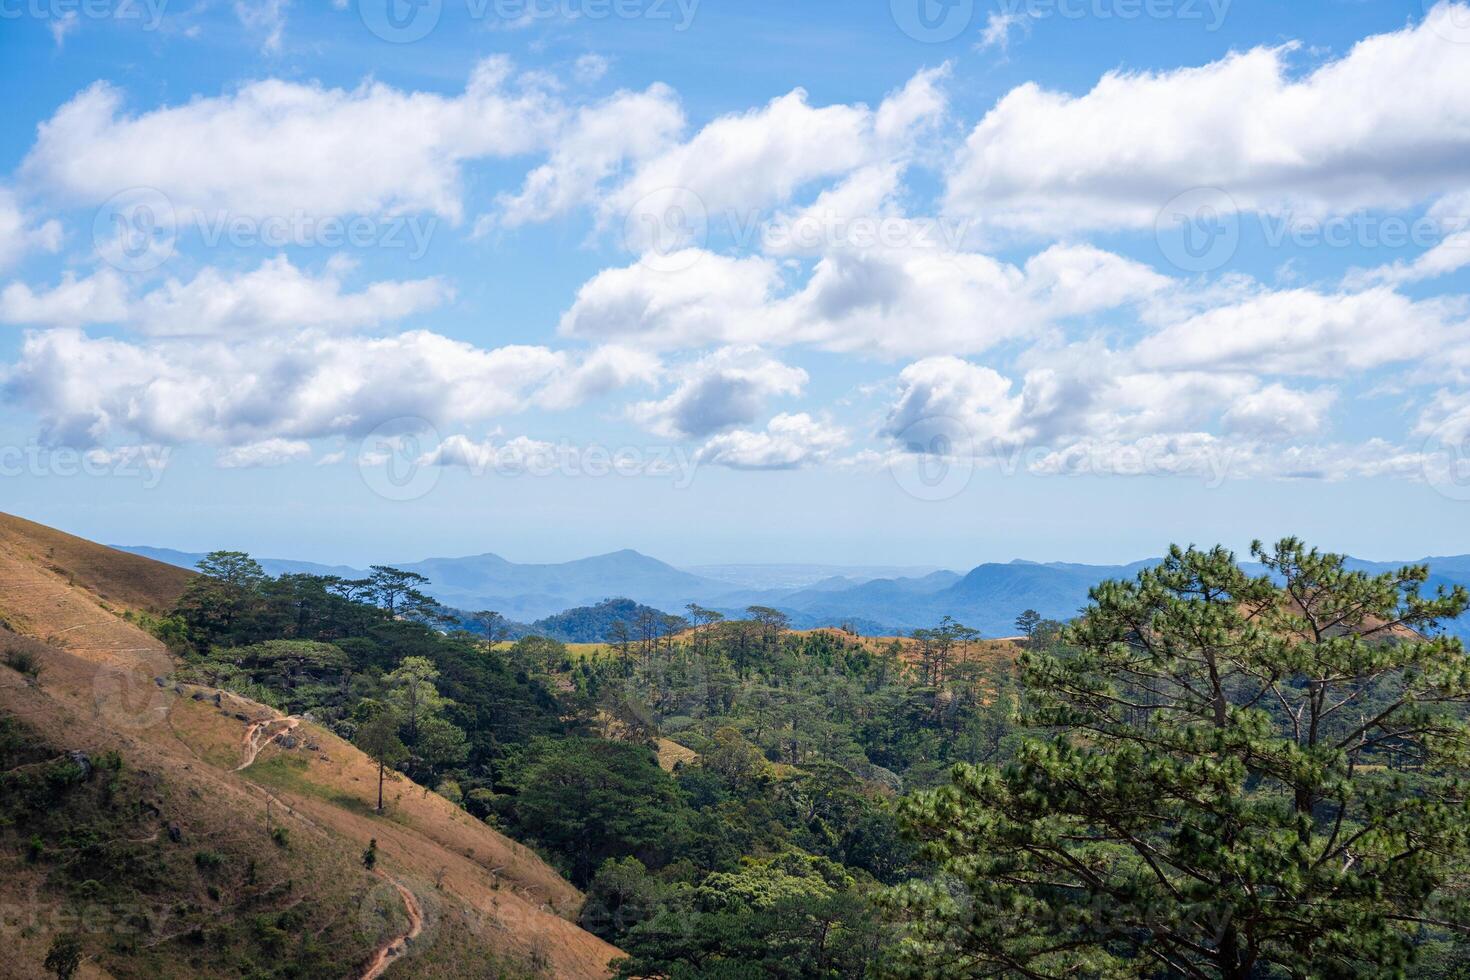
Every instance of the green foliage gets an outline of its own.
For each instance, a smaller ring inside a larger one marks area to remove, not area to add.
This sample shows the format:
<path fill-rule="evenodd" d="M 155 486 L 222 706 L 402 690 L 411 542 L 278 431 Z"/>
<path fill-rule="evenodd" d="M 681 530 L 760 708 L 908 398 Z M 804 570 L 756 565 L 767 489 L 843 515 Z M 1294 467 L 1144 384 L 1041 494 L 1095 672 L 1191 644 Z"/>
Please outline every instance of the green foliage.
<path fill-rule="evenodd" d="M 1100 584 L 1089 609 L 1065 634 L 1069 651 L 1028 653 L 1022 660 L 1029 721 L 1040 729 L 1007 765 L 957 766 L 952 785 L 909 800 L 903 814 L 940 873 L 898 889 L 893 901 L 910 923 L 893 972 L 912 977 L 1083 974 L 1094 976 L 1393 976 L 1406 969 L 1421 929 L 1467 921 L 1455 887 L 1470 858 L 1470 814 L 1463 771 L 1469 745 L 1470 670 L 1458 641 L 1418 635 L 1466 609 L 1465 591 L 1422 596 L 1423 567 L 1375 577 L 1346 571 L 1342 557 L 1320 554 L 1289 538 L 1271 550 L 1253 547 L 1269 576 L 1249 577 L 1228 552 L 1172 549 L 1164 563 L 1131 581 Z"/>
<path fill-rule="evenodd" d="M 533 742 L 506 780 L 517 789 L 510 814 L 515 831 L 547 848 L 567 869 L 572 882 L 585 887 L 600 864 L 608 858 L 636 856 L 648 863 L 662 862 L 677 848 L 684 807 L 672 778 L 658 767 L 652 752 L 634 745 L 588 738 L 570 738 L 561 740 L 539 739 Z"/>
<path fill-rule="evenodd" d="M 21 674 L 29 682 L 33 684 L 37 683 L 44 668 L 38 655 L 34 650 L 15 648 L 6 651 L 4 659 L 6 666 Z"/>
<path fill-rule="evenodd" d="M 44 968 L 60 980 L 70 980 L 80 968 L 83 950 L 79 937 L 71 933 L 62 933 L 55 938 L 49 948 L 43 963 Z"/>

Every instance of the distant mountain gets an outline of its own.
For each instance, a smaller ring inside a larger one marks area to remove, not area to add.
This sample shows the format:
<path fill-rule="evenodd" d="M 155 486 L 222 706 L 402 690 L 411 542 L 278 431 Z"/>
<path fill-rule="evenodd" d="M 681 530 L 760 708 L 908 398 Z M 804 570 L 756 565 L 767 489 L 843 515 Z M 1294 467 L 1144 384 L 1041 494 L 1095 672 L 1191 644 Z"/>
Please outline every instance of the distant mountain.
<path fill-rule="evenodd" d="M 490 553 L 460 558 L 435 558 L 395 566 L 429 577 L 428 592 L 445 605 L 467 612 L 490 608 L 530 630 L 580 642 L 606 639 L 606 624 L 623 615 L 610 612 L 609 599 L 681 614 L 691 601 L 737 617 L 750 605 L 768 605 L 788 613 L 797 628 L 849 624 L 869 635 L 908 631 L 932 625 L 947 614 L 991 637 L 1013 635 L 1016 616 L 1030 608 L 1049 618 L 1068 620 L 1085 606 L 1089 589 L 1106 579 L 1131 578 L 1157 558 L 1118 566 L 1019 561 L 978 565 L 962 576 L 951 571 L 920 568 L 920 575 L 865 578 L 882 566 L 774 565 L 767 574 L 754 565 L 701 566 L 686 571 L 629 549 L 564 563 L 519 564 Z M 1470 555 L 1422 559 L 1432 567 L 1429 587 L 1470 583 Z M 272 575 L 295 572 L 363 577 L 366 570 L 296 561 L 265 559 L 260 564 Z M 122 549 L 184 567 L 193 567 L 202 555 L 156 548 L 134 547 Z M 1350 565 L 1368 572 L 1384 572 L 1405 563 L 1354 561 Z M 1470 621 L 1451 624 L 1452 631 L 1470 638 Z M 761 581 L 802 584 L 751 588 Z"/>
<path fill-rule="evenodd" d="M 795 563 L 778 564 L 713 564 L 686 567 L 686 571 L 701 577 L 728 583 L 734 589 L 755 591 L 794 590 L 814 587 L 824 581 L 847 580 L 853 584 L 879 579 L 918 578 L 941 570 L 936 566 L 844 565 Z"/>
<path fill-rule="evenodd" d="M 393 563 L 395 567 L 426 576 L 431 582 L 425 591 L 445 605 L 468 612 L 483 609 L 494 609 L 512 621 L 531 622 L 574 608 L 592 606 L 610 597 L 624 597 L 654 607 L 681 611 L 688 602 L 708 602 L 731 593 L 736 588 L 729 583 L 703 578 L 629 549 L 563 563 L 520 564 L 490 553 L 459 558 L 432 558 L 417 562 Z M 280 559 L 257 559 L 268 574 L 299 573 L 363 577 L 370 573 L 365 569 Z M 187 568 L 194 568 L 203 554 L 139 546 L 119 546 L 123 550 Z"/>

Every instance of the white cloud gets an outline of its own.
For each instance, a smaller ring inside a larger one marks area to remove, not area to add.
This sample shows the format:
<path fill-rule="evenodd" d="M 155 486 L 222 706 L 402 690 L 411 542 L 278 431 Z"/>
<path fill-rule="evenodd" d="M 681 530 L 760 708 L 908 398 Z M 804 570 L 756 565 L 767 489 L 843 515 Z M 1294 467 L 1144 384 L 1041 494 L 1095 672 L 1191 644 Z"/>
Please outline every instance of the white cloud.
<path fill-rule="evenodd" d="M 104 270 L 80 280 L 71 272 L 64 273 L 60 283 L 50 289 L 37 292 L 22 282 L 9 283 L 0 294 L 0 322 L 15 324 L 39 324 L 74 327 L 92 323 L 120 322 L 129 316 L 128 287 L 121 277 L 109 270 Z"/>
<path fill-rule="evenodd" d="M 1327 414 L 1336 400 L 1336 391 L 1329 388 L 1306 391 L 1290 389 L 1278 384 L 1272 385 L 1239 397 L 1223 415 L 1224 428 L 1228 432 L 1273 441 L 1318 435 L 1326 426 Z"/>
<path fill-rule="evenodd" d="M 1006 340 L 1035 336 L 1063 318 L 1112 309 L 1144 300 L 1167 287 L 1170 281 L 1142 264 L 1087 246 L 1056 245 L 1017 267 L 976 252 L 949 252 L 936 230 L 900 229 L 905 243 L 895 248 L 830 246 L 798 290 L 783 294 L 779 266 L 763 256 L 732 258 L 702 251 L 679 258 L 684 270 L 674 275 L 640 264 L 603 271 L 583 286 L 560 324 L 564 335 L 672 347 L 718 344 L 806 344 L 830 350 L 896 356 L 980 352 Z"/>
<path fill-rule="evenodd" d="M 454 434 L 442 440 L 438 446 L 424 454 L 417 462 L 421 465 L 465 468 L 477 475 L 492 472 L 522 471 L 531 466 L 548 462 L 555 456 L 557 448 L 554 444 L 521 436 L 500 442 L 492 438 L 477 442 L 462 434 Z"/>
<path fill-rule="evenodd" d="M 347 330 L 379 325 L 436 307 L 452 297 L 452 290 L 440 279 L 371 282 L 360 292 L 344 292 L 342 277 L 350 266 L 340 261 L 331 261 L 319 276 L 298 269 L 281 255 L 246 273 L 228 273 L 207 266 L 186 283 L 173 278 L 134 300 L 121 276 L 105 268 L 82 280 L 67 272 L 57 286 L 37 293 L 24 283 L 11 283 L 0 295 L 0 322 L 72 327 L 89 323 L 120 323 L 157 336 L 248 335 L 310 329 Z"/>
<path fill-rule="evenodd" d="M 695 457 L 696 462 L 717 464 L 737 469 L 763 470 L 792 469 L 823 462 L 848 443 L 848 436 L 842 429 L 815 419 L 805 413 L 776 415 L 762 431 L 736 430 L 714 436 L 699 449 Z"/>
<path fill-rule="evenodd" d="M 124 112 L 122 92 L 102 81 L 81 92 L 40 125 L 37 141 L 21 167 L 27 178 L 77 203 L 97 203 L 127 188 L 150 187 L 165 193 L 176 209 L 207 215 L 223 212 L 249 216 L 379 214 L 426 211 L 457 221 L 462 213 L 462 164 L 477 158 L 520 155 L 545 146 L 563 116 L 560 105 L 540 89 L 516 86 L 506 59 L 491 58 L 478 63 L 463 94 L 451 97 L 425 92 L 407 92 L 370 80 L 351 90 L 271 79 L 249 83 L 234 92 L 131 115 Z"/>
<path fill-rule="evenodd" d="M 986 24 L 981 33 L 981 38 L 975 47 L 979 50 L 999 49 L 1003 55 L 1009 52 L 1012 33 L 1029 33 L 1031 25 L 1029 16 L 1023 12 L 996 10 L 989 13 Z"/>
<path fill-rule="evenodd" d="M 605 226 L 665 227 L 666 195 L 673 190 L 693 195 L 711 216 L 736 219 L 788 201 L 801 188 L 819 179 L 839 177 L 867 165 L 912 153 L 914 140 L 942 116 L 947 105 L 939 85 L 948 67 L 922 71 L 873 110 L 861 104 L 812 107 L 805 90 L 796 89 L 761 108 L 713 120 L 687 141 L 643 163 L 603 204 L 602 217 Z"/>
<path fill-rule="evenodd" d="M 151 334 L 173 336 L 266 332 L 307 329 L 350 330 L 391 322 L 436 307 L 449 300 L 454 293 L 442 279 L 370 282 L 361 292 L 343 292 L 343 264 L 329 262 L 324 272 L 315 276 L 294 267 L 284 255 L 266 261 L 253 271 L 232 275 L 207 267 L 186 283 L 173 279 L 140 298 L 133 316 L 141 330 Z"/>
<path fill-rule="evenodd" d="M 67 36 L 75 31 L 80 25 L 80 19 L 76 11 L 71 10 L 60 16 L 52 16 L 49 20 L 47 25 L 57 49 L 62 49 Z"/>
<path fill-rule="evenodd" d="M 799 395 L 809 377 L 804 370 L 786 365 L 753 347 L 732 348 L 719 350 L 688 367 L 676 389 L 663 400 L 638 403 L 630 407 L 629 416 L 656 434 L 668 438 L 703 436 L 752 421 L 760 414 L 767 400 L 774 397 Z"/>
<path fill-rule="evenodd" d="M 261 49 L 263 53 L 274 55 L 280 53 L 286 20 L 286 10 L 291 0 L 236 0 L 233 9 L 241 25 L 249 31 L 262 35 Z"/>
<path fill-rule="evenodd" d="M 1444 31 L 1470 15 L 1465 4 L 1439 4 L 1418 25 L 1363 40 L 1346 55 L 1295 79 L 1288 64 L 1297 47 L 1259 48 L 1199 67 L 1173 71 L 1107 74 L 1084 96 L 1072 96 L 1028 83 L 1008 92 L 974 129 L 948 178 L 946 208 L 1002 226 L 1046 233 L 1081 227 L 1150 226 L 1165 203 L 1182 191 L 1201 186 L 1223 187 L 1241 209 L 1346 212 L 1363 207 L 1400 207 L 1463 187 L 1470 176 L 1470 69 L 1463 46 L 1446 42 Z"/>
<path fill-rule="evenodd" d="M 576 364 L 554 374 L 537 396 L 537 403 L 544 407 L 556 409 L 573 407 L 588 400 L 631 385 L 653 385 L 659 380 L 663 369 L 657 357 L 646 352 L 616 345 L 609 345 L 585 354 Z"/>
<path fill-rule="evenodd" d="M 62 230 L 59 222 L 50 220 L 38 225 L 24 212 L 13 191 L 0 185 L 0 271 L 7 269 L 26 254 L 34 250 L 54 252 L 61 248 Z"/>
<path fill-rule="evenodd" d="M 547 219 L 590 201 L 601 184 L 629 163 L 644 160 L 667 147 L 684 125 L 684 117 L 672 89 L 657 83 L 642 93 L 620 92 L 601 103 L 579 109 L 557 137 L 548 161 L 530 172 L 518 194 L 502 196 L 500 222 L 509 227 Z"/>
<path fill-rule="evenodd" d="M 1355 374 L 1388 364 L 1417 360 L 1451 346 L 1466 347 L 1470 340 L 1463 303 L 1453 300 L 1411 300 L 1385 286 L 1359 292 L 1324 293 L 1308 289 L 1260 292 L 1242 300 L 1208 310 L 1166 326 L 1137 344 L 1136 355 L 1142 366 L 1158 369 L 1190 368 L 1296 374 L 1327 377 Z"/>
<path fill-rule="evenodd" d="M 653 347 L 695 347 L 732 342 L 758 343 L 776 334 L 777 327 L 763 324 L 764 304 L 780 280 L 776 265 L 763 257 L 730 258 L 709 253 L 692 252 L 673 256 L 685 270 L 672 275 L 641 264 L 603 270 L 580 288 L 573 304 L 561 318 L 559 328 L 562 335 L 596 340 L 619 339 Z"/>
<path fill-rule="evenodd" d="M 276 467 L 311 455 L 311 446 L 304 441 L 273 438 L 228 449 L 217 454 L 215 462 L 217 467 L 227 469 Z"/>
<path fill-rule="evenodd" d="M 522 411 L 537 389 L 566 368 L 567 356 L 543 347 L 518 346 L 484 349 L 421 330 L 381 339 L 306 331 L 255 338 L 243 343 L 162 340 L 141 345 L 111 338 L 89 338 L 77 331 L 57 330 L 26 335 L 18 362 L 5 375 L 8 398 L 38 414 L 46 438 L 82 447 L 100 444 L 120 432 L 137 432 L 150 441 L 170 444 L 203 441 L 231 447 L 270 439 L 303 440 L 334 435 L 357 436 L 390 419 L 423 418 L 438 426 L 484 421 Z"/>
<path fill-rule="evenodd" d="M 609 60 L 604 56 L 594 53 L 587 53 L 578 57 L 574 64 L 574 71 L 578 80 L 584 84 L 590 84 L 600 80 L 607 72 L 610 66 Z"/>

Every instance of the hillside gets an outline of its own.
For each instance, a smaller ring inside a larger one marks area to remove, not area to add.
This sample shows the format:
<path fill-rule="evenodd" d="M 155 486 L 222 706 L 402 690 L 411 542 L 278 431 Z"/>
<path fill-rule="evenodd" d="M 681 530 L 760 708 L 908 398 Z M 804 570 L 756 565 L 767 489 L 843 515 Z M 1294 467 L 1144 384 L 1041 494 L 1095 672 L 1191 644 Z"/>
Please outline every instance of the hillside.
<path fill-rule="evenodd" d="M 390 781 L 388 817 L 371 813 L 377 768 L 356 749 L 307 720 L 287 719 L 261 704 L 214 689 L 170 682 L 174 660 L 158 640 L 123 617 L 168 608 L 190 576 L 177 568 L 105 548 L 12 517 L 0 519 L 0 606 L 6 654 L 27 652 L 40 662 L 39 683 L 29 683 L 17 670 L 0 666 L 0 717 L 11 719 L 6 769 L 57 766 L 64 752 L 82 751 L 92 760 L 116 751 L 122 768 L 105 786 L 57 778 L 67 791 L 52 804 L 22 814 L 15 828 L 0 831 L 0 905 L 60 910 L 88 904 L 132 910 L 126 940 L 110 931 L 84 937 L 88 977 L 237 976 L 249 951 L 271 948 L 270 923 L 318 938 L 331 952 L 331 977 L 459 977 L 493 971 L 503 975 L 602 977 L 618 950 L 566 921 L 582 903 L 579 892 L 525 848 L 404 777 Z M 36 977 L 54 931 L 43 925 L 18 939 L 0 966 L 0 977 Z M 128 873 L 69 878 L 69 841 L 111 839 L 104 852 Z M 370 838 L 379 841 L 378 875 L 365 871 L 358 857 Z M 109 810 L 88 802 L 88 793 L 117 793 Z M 277 957 L 316 955 L 303 949 L 278 949 Z M 393 942 L 417 928 L 411 943 Z"/>

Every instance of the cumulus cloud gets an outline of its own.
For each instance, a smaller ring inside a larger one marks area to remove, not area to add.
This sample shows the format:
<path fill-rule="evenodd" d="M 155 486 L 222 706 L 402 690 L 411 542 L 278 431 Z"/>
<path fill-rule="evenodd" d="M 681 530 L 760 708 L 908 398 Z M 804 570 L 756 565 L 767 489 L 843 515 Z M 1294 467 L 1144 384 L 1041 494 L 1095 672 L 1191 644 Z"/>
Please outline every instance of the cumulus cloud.
<path fill-rule="evenodd" d="M 790 200 L 797 190 L 818 180 L 840 177 L 864 166 L 910 154 L 916 138 L 943 116 L 947 104 L 939 84 L 949 68 L 923 70 L 873 110 L 863 104 L 810 105 L 806 91 L 798 88 L 758 109 L 715 119 L 686 141 L 641 163 L 627 180 L 608 195 L 601 208 L 604 225 L 667 232 L 671 190 L 692 196 L 709 215 L 728 218 L 749 215 Z"/>
<path fill-rule="evenodd" d="M 538 404 L 551 409 L 568 408 L 628 386 L 656 384 L 662 373 L 662 365 L 657 357 L 647 352 L 617 345 L 608 345 L 585 354 L 575 364 L 555 373 L 536 397 Z"/>
<path fill-rule="evenodd" d="M 1326 426 L 1327 415 L 1336 399 L 1336 390 L 1324 388 L 1313 391 L 1293 390 L 1277 383 L 1238 397 L 1224 414 L 1222 420 L 1226 431 L 1273 441 L 1318 435 Z"/>
<path fill-rule="evenodd" d="M 390 419 L 423 418 L 439 426 L 486 420 L 522 411 L 535 391 L 568 365 L 566 354 L 531 345 L 485 349 L 420 330 L 380 339 L 305 331 L 243 343 L 163 340 L 140 344 L 112 338 L 91 338 L 71 329 L 27 334 L 18 360 L 5 377 L 8 397 L 39 415 L 46 438 L 71 445 L 96 446 L 123 432 L 137 433 L 150 441 L 174 444 L 201 440 L 231 447 L 272 439 L 303 440 L 334 435 L 357 436 Z"/>
<path fill-rule="evenodd" d="M 1141 364 L 1151 368 L 1191 368 L 1296 374 L 1327 377 L 1360 373 L 1384 365 L 1416 360 L 1451 346 L 1465 347 L 1470 337 L 1462 301 L 1437 299 L 1414 301 L 1385 286 L 1357 292 L 1328 293 L 1309 289 L 1259 291 L 1236 302 L 1227 303 L 1167 325 L 1139 343 L 1135 352 Z"/>
<path fill-rule="evenodd" d="M 60 282 L 52 288 L 35 291 L 25 283 L 15 282 L 8 285 L 0 293 L 0 322 L 12 324 L 38 324 L 73 327 L 94 323 L 120 322 L 129 316 L 128 287 L 121 277 L 109 270 L 102 271 L 79 280 L 73 272 L 64 273 Z"/>
<path fill-rule="evenodd" d="M 119 323 L 158 336 L 246 335 L 306 329 L 351 330 L 390 322 L 439 306 L 453 295 L 443 279 L 374 282 L 359 292 L 344 291 L 343 280 L 351 265 L 342 261 L 329 262 L 323 272 L 315 276 L 292 265 L 285 256 L 278 256 L 245 273 L 231 273 L 207 266 L 186 282 L 173 278 L 135 299 L 121 276 L 105 268 L 81 280 L 68 272 L 56 287 L 38 292 L 23 283 L 11 283 L 0 295 L 0 322 L 72 327 L 89 323 Z"/>
<path fill-rule="evenodd" d="M 1178 193 L 1204 185 L 1225 189 L 1241 209 L 1345 212 L 1360 208 L 1404 206 L 1462 188 L 1470 176 L 1470 66 L 1461 45 L 1446 42 L 1446 33 L 1470 15 L 1465 4 L 1440 3 L 1419 24 L 1361 41 L 1342 57 L 1295 78 L 1290 61 L 1301 52 L 1295 45 L 1255 49 L 1198 67 L 1159 72 L 1109 72 L 1086 94 L 1075 96 L 1027 83 L 1006 94 L 972 131 L 947 180 L 946 207 L 952 211 L 976 215 L 999 226 L 1050 234 L 1067 228 L 1152 226 L 1161 207 Z"/>
<path fill-rule="evenodd" d="M 683 115 L 672 89 L 657 83 L 642 93 L 621 92 L 599 104 L 580 108 L 557 137 L 548 161 L 530 172 L 519 192 L 501 196 L 499 221 L 508 227 L 544 220 L 592 201 L 601 184 L 630 162 L 643 161 L 669 145 L 685 123 Z"/>
<path fill-rule="evenodd" d="M 822 255 L 798 290 L 786 291 L 779 265 L 765 256 L 728 257 L 706 252 L 689 256 L 687 269 L 674 276 L 642 264 L 605 270 L 584 285 L 560 323 L 566 336 L 620 340 L 663 347 L 721 344 L 807 344 L 825 349 L 895 356 L 982 352 L 1005 340 L 1038 335 L 1060 319 L 1139 303 L 1167 287 L 1170 281 L 1142 264 L 1089 246 L 1057 244 L 1018 267 L 976 252 L 951 252 L 915 234 L 896 247 L 835 247 Z"/>
<path fill-rule="evenodd" d="M 849 442 L 849 436 L 842 429 L 804 413 L 776 415 L 762 431 L 736 430 L 716 435 L 705 443 L 695 455 L 696 462 L 720 465 L 736 469 L 761 470 L 794 469 L 823 462 Z"/>
<path fill-rule="evenodd" d="M 296 460 L 310 457 L 311 446 L 304 441 L 273 438 L 224 450 L 216 455 L 216 467 L 227 469 L 277 467 Z"/>
<path fill-rule="evenodd" d="M 51 220 L 38 224 L 24 211 L 14 192 L 4 187 L 0 187 L 0 272 L 15 264 L 23 256 L 32 251 L 56 252 L 61 246 L 62 230 L 59 222 Z"/>
<path fill-rule="evenodd" d="M 233 92 L 134 114 L 125 111 L 123 92 L 102 81 L 81 92 L 40 125 L 37 140 L 22 166 L 24 176 L 67 200 L 85 204 L 98 203 L 127 188 L 151 187 L 165 194 L 175 208 L 204 215 L 222 212 L 248 216 L 382 214 L 424 211 L 457 221 L 462 215 L 462 164 L 473 159 L 521 155 L 547 145 L 564 115 L 559 103 L 539 87 L 517 82 L 508 61 L 497 56 L 478 63 L 463 93 L 456 96 L 404 91 L 370 80 L 351 90 L 272 79 L 250 83 Z"/>
<path fill-rule="evenodd" d="M 1230 451 L 1251 456 L 1258 470 L 1273 452 L 1285 459 L 1301 449 L 1293 443 L 1325 433 L 1336 393 L 1333 389 L 1297 390 L 1244 373 L 1152 372 L 1134 370 L 1129 357 L 1085 346 L 1058 354 L 1049 366 L 1029 370 L 1019 384 L 992 368 L 953 357 L 933 357 L 909 365 L 898 376 L 899 390 L 880 432 L 902 451 L 913 454 L 1011 460 L 1024 452 L 1038 472 L 1069 472 L 1132 452 L 1172 459 L 1163 469 L 1195 471 L 1207 455 Z"/>
<path fill-rule="evenodd" d="M 705 436 L 730 427 L 754 421 L 770 398 L 799 395 L 809 378 L 804 370 L 786 365 L 753 347 L 722 348 L 685 369 L 675 390 L 662 400 L 637 403 L 629 408 L 629 416 L 656 434 L 668 438 Z"/>

